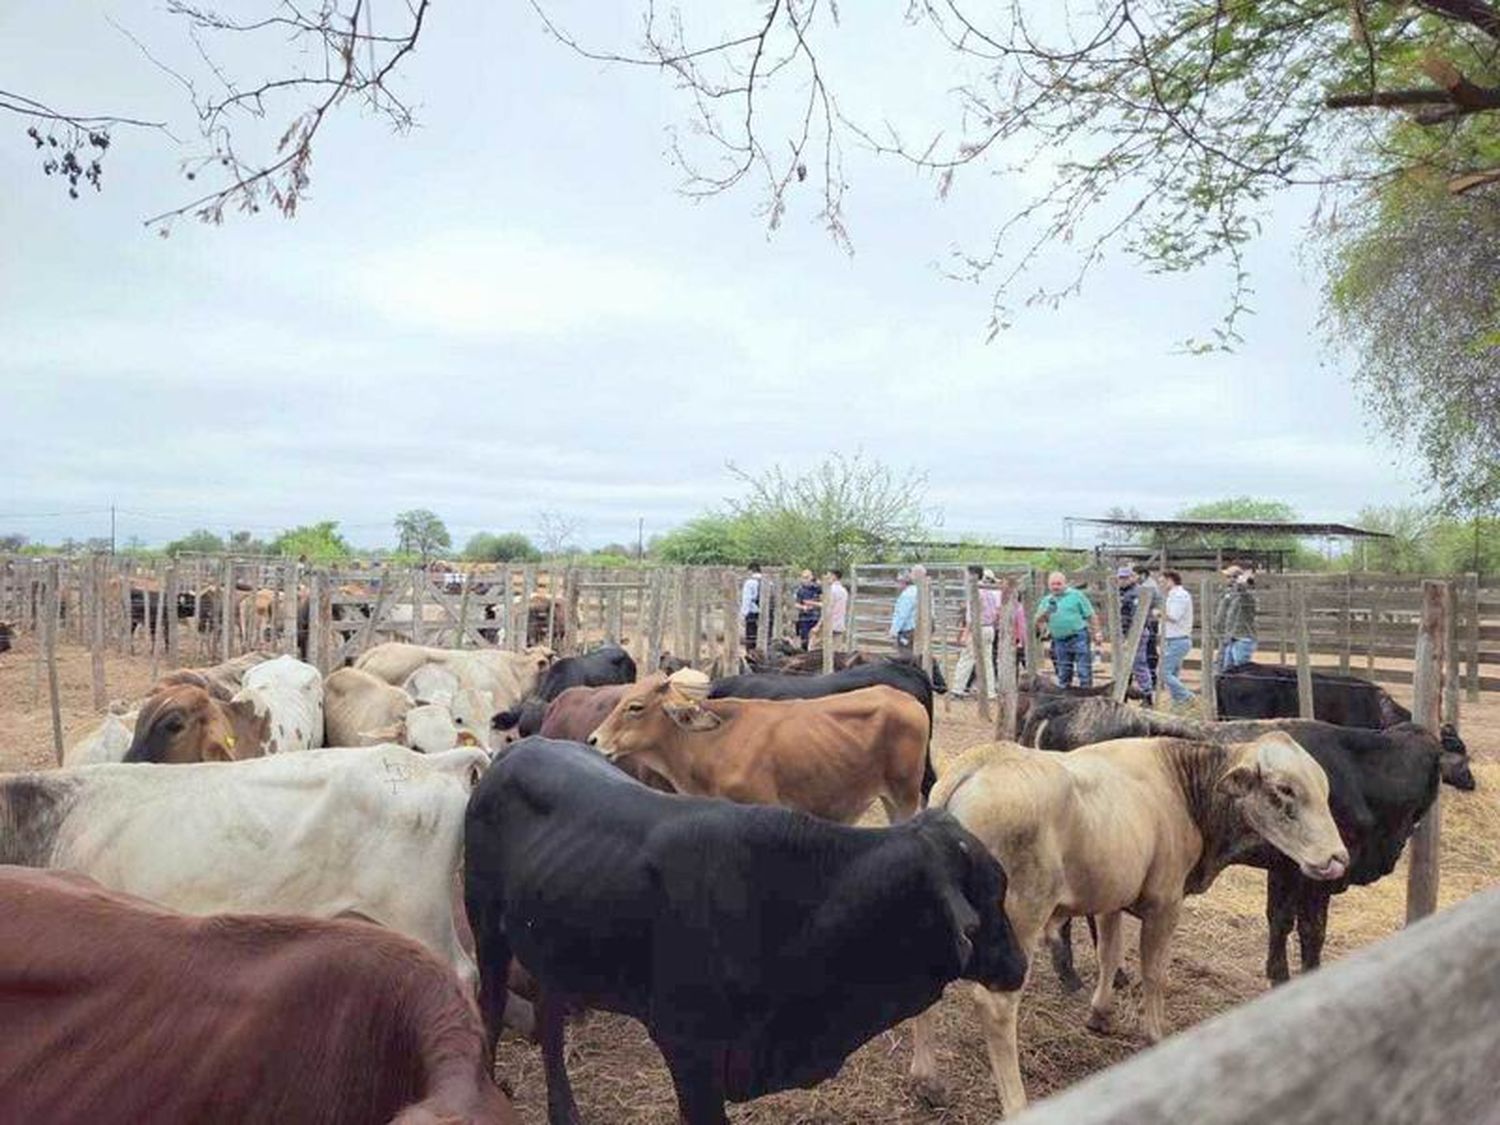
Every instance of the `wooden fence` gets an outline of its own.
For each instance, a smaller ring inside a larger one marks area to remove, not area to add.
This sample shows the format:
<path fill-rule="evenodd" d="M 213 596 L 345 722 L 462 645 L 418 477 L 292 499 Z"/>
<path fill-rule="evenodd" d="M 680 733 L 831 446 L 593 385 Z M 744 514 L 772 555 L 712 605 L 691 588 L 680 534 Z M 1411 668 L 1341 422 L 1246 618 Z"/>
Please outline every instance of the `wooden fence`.
<path fill-rule="evenodd" d="M 1312 664 L 1388 684 L 1411 685 L 1414 638 L 1422 611 L 1422 578 L 1358 573 L 1330 575 L 1257 575 L 1255 593 L 1258 609 L 1258 661 L 1295 664 L 1299 608 L 1304 603 L 1309 652 Z M 1467 698 L 1476 700 L 1480 692 L 1500 690 L 1500 585 L 1481 584 L 1473 574 L 1446 579 L 1454 591 L 1453 631 L 1456 660 Z M 855 569 L 851 643 L 864 651 L 891 651 L 888 630 L 900 566 L 863 564 Z M 933 601 L 932 657 L 947 673 L 958 656 L 957 636 L 964 602 L 963 565 L 938 564 L 927 566 Z M 1184 584 L 1194 598 L 1199 642 L 1183 667 L 1201 673 L 1202 632 L 1212 626 L 1213 603 L 1222 587 L 1217 573 L 1183 571 Z M 1070 581 L 1087 592 L 1102 616 L 1105 638 L 1116 635 L 1111 617 L 1113 570 L 1092 568 L 1070 573 Z M 1045 574 L 1037 569 L 991 566 L 997 573 L 1015 577 L 1029 619 L 1045 589 Z M 1095 679 L 1107 682 L 1112 658 L 1107 641 L 1102 676 Z M 1209 604 L 1204 605 L 1204 582 L 1208 582 Z"/>

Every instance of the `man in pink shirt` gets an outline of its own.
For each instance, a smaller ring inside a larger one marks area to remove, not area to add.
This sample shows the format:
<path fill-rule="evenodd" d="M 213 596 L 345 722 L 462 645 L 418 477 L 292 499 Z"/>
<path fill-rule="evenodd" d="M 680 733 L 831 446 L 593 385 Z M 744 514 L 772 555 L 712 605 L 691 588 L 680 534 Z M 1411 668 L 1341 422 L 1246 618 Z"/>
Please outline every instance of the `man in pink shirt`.
<path fill-rule="evenodd" d="M 977 581 L 981 620 L 981 651 L 984 662 L 989 698 L 996 698 L 998 684 L 995 663 L 995 644 L 1002 606 L 1002 591 L 997 588 L 994 572 L 970 565 L 969 570 Z M 954 694 L 961 699 L 969 694 L 969 682 L 975 671 L 972 652 L 970 624 L 965 610 L 965 618 L 959 632 L 958 642 L 960 651 L 954 671 Z"/>
<path fill-rule="evenodd" d="M 845 646 L 849 594 L 842 581 L 842 570 L 831 567 L 822 580 L 827 597 L 827 611 L 813 628 L 812 634 L 821 642 L 822 630 L 828 627 L 831 631 L 834 650 L 843 650 Z"/>

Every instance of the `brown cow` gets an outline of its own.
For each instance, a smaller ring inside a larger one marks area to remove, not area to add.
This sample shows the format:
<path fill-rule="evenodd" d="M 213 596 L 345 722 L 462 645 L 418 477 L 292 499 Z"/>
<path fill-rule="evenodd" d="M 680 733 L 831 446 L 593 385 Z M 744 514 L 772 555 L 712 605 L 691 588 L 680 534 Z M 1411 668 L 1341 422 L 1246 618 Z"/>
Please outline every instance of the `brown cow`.
<path fill-rule="evenodd" d="M 0 1065 L 0 1118 L 6 1121 L 115 1123 L 280 1122 L 512 1125 L 519 1120 L 492 1081 L 478 1014 L 450 968 L 414 941 L 364 922 L 249 915 L 183 916 L 102 887 L 79 875 L 3 866 L 0 873 Z"/>
<path fill-rule="evenodd" d="M 680 793 L 723 797 L 742 803 L 777 804 L 841 823 L 854 823 L 878 796 L 892 822 L 913 816 L 920 808 L 929 724 L 922 705 L 906 693 L 882 685 L 819 699 L 782 701 L 726 699 L 702 700 L 708 681 L 700 673 L 677 672 L 676 677 L 695 676 L 686 682 L 658 673 L 627 689 L 616 708 L 588 739 L 613 761 L 633 760 L 664 775 Z"/>
<path fill-rule="evenodd" d="M 631 685 L 617 684 L 597 687 L 579 686 L 566 689 L 548 705 L 537 733 L 542 737 L 586 743 L 590 736 L 609 716 Z M 644 784 L 664 792 L 675 792 L 672 784 L 658 772 L 646 765 L 630 758 L 624 758 L 614 762 L 623 771 Z"/>
<path fill-rule="evenodd" d="M 140 708 L 131 745 L 123 760 L 127 762 L 182 763 L 237 760 L 262 756 L 270 736 L 269 715 L 257 712 L 254 700 L 227 701 L 216 698 L 211 689 L 193 682 L 171 682 L 163 684 Z M 189 679 L 179 673 L 173 679 Z"/>

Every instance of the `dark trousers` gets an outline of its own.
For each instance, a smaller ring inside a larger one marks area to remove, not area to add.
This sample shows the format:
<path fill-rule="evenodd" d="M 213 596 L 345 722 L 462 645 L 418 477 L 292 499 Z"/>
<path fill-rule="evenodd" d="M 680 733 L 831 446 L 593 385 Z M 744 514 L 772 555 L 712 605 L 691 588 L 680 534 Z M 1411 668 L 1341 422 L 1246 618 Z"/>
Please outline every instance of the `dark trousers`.
<path fill-rule="evenodd" d="M 759 613 L 745 615 L 745 622 L 744 645 L 747 650 L 753 649 L 757 647 L 759 620 Z"/>

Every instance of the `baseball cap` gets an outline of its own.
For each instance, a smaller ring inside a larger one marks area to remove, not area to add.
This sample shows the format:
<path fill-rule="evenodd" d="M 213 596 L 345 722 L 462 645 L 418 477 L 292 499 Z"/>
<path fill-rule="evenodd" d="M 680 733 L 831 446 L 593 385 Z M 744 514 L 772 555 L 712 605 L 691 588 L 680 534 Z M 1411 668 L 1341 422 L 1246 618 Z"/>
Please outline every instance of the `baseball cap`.
<path fill-rule="evenodd" d="M 1119 566 L 1114 575 L 1118 578 L 1126 578 L 1135 576 L 1135 572 L 1133 568 L 1129 566 Z"/>
<path fill-rule="evenodd" d="M 989 583 L 993 583 L 997 581 L 996 573 L 991 568 L 985 568 L 982 573 L 981 581 Z"/>

